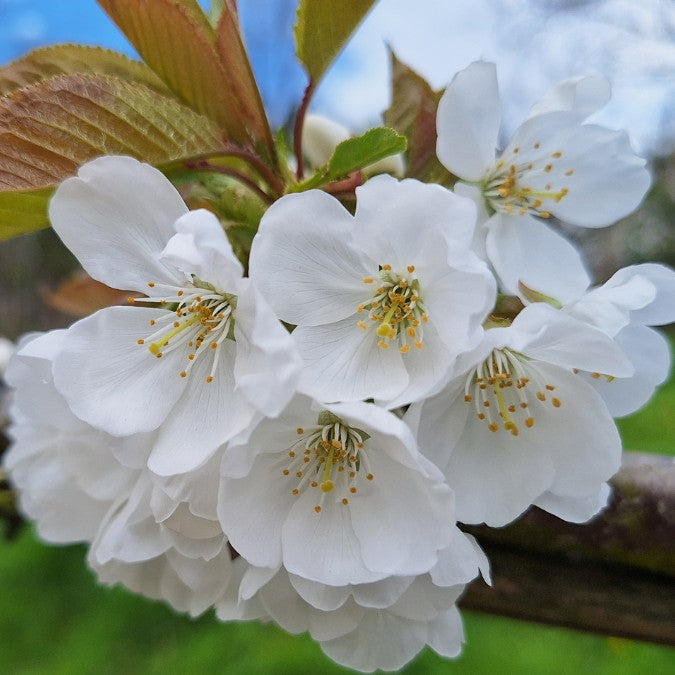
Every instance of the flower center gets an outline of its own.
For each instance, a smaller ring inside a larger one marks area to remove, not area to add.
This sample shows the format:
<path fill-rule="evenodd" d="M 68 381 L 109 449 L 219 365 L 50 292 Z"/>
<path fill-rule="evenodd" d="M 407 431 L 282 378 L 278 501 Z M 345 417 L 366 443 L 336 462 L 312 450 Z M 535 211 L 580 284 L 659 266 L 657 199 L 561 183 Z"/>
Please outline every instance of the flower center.
<path fill-rule="evenodd" d="M 155 292 L 162 291 L 165 295 L 142 298 L 128 298 L 131 304 L 140 303 L 159 306 L 167 309 L 166 314 L 149 322 L 154 331 L 149 336 L 139 339 L 137 344 L 147 346 L 148 350 L 157 358 L 178 348 L 183 348 L 187 353 L 187 365 L 178 373 L 182 377 L 187 377 L 198 357 L 206 353 L 212 354 L 213 359 L 210 372 L 206 379 L 207 382 L 213 382 L 219 361 L 221 343 L 227 338 L 233 339 L 234 319 L 232 315 L 237 303 L 236 296 L 219 291 L 209 284 L 193 276 L 193 282 L 185 287 L 166 285 L 149 282 L 148 286 Z"/>
<path fill-rule="evenodd" d="M 314 508 L 316 513 L 321 513 L 326 494 L 336 493 L 336 501 L 348 506 L 349 496 L 358 493 L 357 482 L 365 470 L 365 478 L 371 482 L 374 478 L 368 459 L 365 443 L 370 436 L 361 430 L 351 427 L 328 411 L 322 411 L 319 415 L 317 424 L 307 428 L 299 427 L 296 431 L 299 438 L 288 450 L 288 456 L 290 460 L 282 470 L 282 475 L 298 481 L 291 493 L 297 496 L 306 489 L 318 489 L 318 502 Z"/>
<path fill-rule="evenodd" d="M 557 162 L 563 155 L 562 151 L 557 151 L 549 155 L 543 155 L 538 151 L 541 143 L 534 143 L 530 152 L 521 153 L 520 147 L 514 147 L 508 156 L 503 156 L 497 163 L 493 171 L 483 182 L 483 192 L 491 207 L 496 211 L 521 215 L 531 214 L 548 219 L 552 214 L 546 207 L 546 203 L 558 203 L 570 192 L 568 187 L 554 188 L 554 181 L 573 175 L 574 168 L 563 170 L 557 167 Z M 530 187 L 528 183 L 541 184 L 545 175 L 543 189 Z"/>
<path fill-rule="evenodd" d="M 378 273 L 379 284 L 375 294 L 369 302 L 359 305 L 357 311 L 360 315 L 367 311 L 371 323 L 379 324 L 375 331 L 379 339 L 378 346 L 383 349 L 387 349 L 391 341 L 397 341 L 400 353 L 407 353 L 411 349 L 410 342 L 418 349 L 423 349 L 423 324 L 427 323 L 428 319 L 421 296 L 419 280 L 413 276 L 416 267 L 409 265 L 406 269 L 408 274 L 401 274 L 392 271 L 391 265 L 384 264 Z M 356 323 L 362 330 L 368 330 L 368 323 L 362 319 Z M 376 282 L 375 277 L 364 277 L 363 282 L 370 285 Z"/>
<path fill-rule="evenodd" d="M 502 428 L 515 436 L 519 435 L 519 417 L 527 428 L 533 428 L 535 421 L 527 394 L 533 390 L 537 400 L 542 403 L 549 401 L 553 407 L 558 408 L 562 405 L 560 399 L 551 395 L 556 386 L 544 382 L 533 363 L 522 355 L 505 348 L 493 350 L 490 356 L 473 369 L 466 378 L 464 402 L 474 403 L 478 418 L 485 421 L 490 431 L 495 432 Z"/>

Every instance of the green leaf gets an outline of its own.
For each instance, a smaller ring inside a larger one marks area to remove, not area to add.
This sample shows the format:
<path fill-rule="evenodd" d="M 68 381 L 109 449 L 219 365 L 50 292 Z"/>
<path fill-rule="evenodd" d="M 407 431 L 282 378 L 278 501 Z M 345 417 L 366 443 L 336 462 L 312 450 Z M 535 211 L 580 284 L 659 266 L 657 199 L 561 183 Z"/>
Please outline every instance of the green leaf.
<path fill-rule="evenodd" d="M 225 2 L 219 25 L 226 21 L 225 37 L 218 36 L 196 0 L 98 0 L 102 7 L 136 48 L 144 60 L 166 84 L 180 100 L 217 123 L 222 130 L 226 140 L 248 147 L 258 148 L 261 141 L 270 157 L 274 156 L 273 145 L 266 118 L 261 113 L 261 108 L 251 96 L 251 87 L 257 92 L 239 34 L 236 19 Z M 230 24 L 234 21 L 238 37 L 233 38 Z M 242 73 L 247 73 L 251 80 L 242 85 Z M 225 51 L 221 43 L 228 44 Z"/>
<path fill-rule="evenodd" d="M 292 191 L 301 191 L 313 188 L 338 179 L 343 178 L 380 160 L 395 154 L 405 151 L 407 144 L 406 138 L 392 129 L 384 127 L 377 127 L 369 130 L 361 136 L 348 139 L 338 144 L 329 162 L 313 176 L 292 188 Z"/>
<path fill-rule="evenodd" d="M 449 185 L 453 184 L 454 178 L 439 162 L 436 155 L 436 112 L 442 92 L 437 92 L 417 73 L 399 60 L 392 52 L 392 98 L 390 106 L 384 117 L 386 124 L 407 137 L 409 142 L 406 160 L 406 176 L 416 178 L 423 181 L 431 181 Z"/>
<path fill-rule="evenodd" d="M 213 123 L 170 97 L 139 83 L 131 83 L 118 77 L 89 74 L 71 74 L 50 78 L 13 92 L 0 100 L 0 236 L 7 237 L 47 226 L 46 206 L 49 190 L 76 171 L 81 164 L 95 157 L 108 154 L 126 154 L 159 166 L 223 149 L 218 131 Z"/>
<path fill-rule="evenodd" d="M 294 29 L 297 57 L 305 67 L 313 84 L 317 83 L 338 55 L 353 32 L 377 0 L 342 0 L 338 3 L 333 0 L 300 0 Z"/>
<path fill-rule="evenodd" d="M 0 240 L 4 240 L 48 226 L 47 208 L 52 189 L 47 189 L 37 190 L 0 192 Z"/>
<path fill-rule="evenodd" d="M 77 45 L 58 45 L 35 50 L 0 69 L 0 96 L 4 96 L 19 88 L 39 82 L 50 77 L 66 74 L 81 73 L 113 75 L 133 82 L 137 82 L 166 93 L 168 90 L 161 80 L 142 62 L 132 60 L 122 54 L 102 48 Z"/>

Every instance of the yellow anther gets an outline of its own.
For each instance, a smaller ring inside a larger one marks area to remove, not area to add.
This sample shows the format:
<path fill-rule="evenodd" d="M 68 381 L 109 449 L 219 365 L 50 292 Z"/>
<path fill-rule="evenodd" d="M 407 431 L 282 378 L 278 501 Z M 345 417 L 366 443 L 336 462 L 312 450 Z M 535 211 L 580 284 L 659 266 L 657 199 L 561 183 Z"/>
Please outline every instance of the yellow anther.
<path fill-rule="evenodd" d="M 136 299 L 130 296 L 127 298 L 127 302 L 130 304 L 134 304 Z"/>
<path fill-rule="evenodd" d="M 473 397 L 470 395 L 465 395 L 464 397 L 464 401 L 468 403 L 473 401 Z"/>
<path fill-rule="evenodd" d="M 533 417 L 529 417 L 525 419 L 525 424 L 528 428 L 532 428 L 534 425 L 535 421 Z"/>
<path fill-rule="evenodd" d="M 543 392 L 539 391 L 537 391 L 536 394 L 537 399 L 541 401 L 545 401 L 546 400 L 546 396 Z"/>
<path fill-rule="evenodd" d="M 283 469 L 282 474 L 286 476 L 290 475 L 290 473 L 289 469 Z"/>
<path fill-rule="evenodd" d="M 137 344 L 142 345 L 146 342 L 142 339 L 138 339 L 140 340 L 137 340 Z"/>
<path fill-rule="evenodd" d="M 560 407 L 561 405 L 561 401 L 557 398 L 552 398 L 552 400 L 551 401 L 554 407 Z"/>
<path fill-rule="evenodd" d="M 154 288 L 155 287 L 155 283 L 153 282 L 148 282 L 148 286 L 151 288 Z"/>
<path fill-rule="evenodd" d="M 561 157 L 562 156 L 562 152 L 561 151 L 557 151 L 551 154 L 552 157 L 557 159 Z"/>
<path fill-rule="evenodd" d="M 409 344 L 405 344 L 399 348 L 399 352 L 402 353 L 406 353 L 410 351 L 410 346 Z"/>
<path fill-rule="evenodd" d="M 424 345 L 421 341 L 417 340 L 415 340 L 413 344 L 418 350 L 422 350 L 424 349 Z"/>
<path fill-rule="evenodd" d="M 297 496 L 299 494 L 299 490 L 296 488 L 295 487 L 292 491 L 292 494 Z"/>
<path fill-rule="evenodd" d="M 379 341 L 378 343 L 378 347 L 382 349 L 388 349 L 388 345 L 389 346 L 386 342 L 382 341 Z"/>
<path fill-rule="evenodd" d="M 355 487 L 351 487 L 350 490 L 351 493 L 354 494 L 357 492 L 357 488 Z"/>
<path fill-rule="evenodd" d="M 385 264 L 383 265 L 382 266 L 382 270 L 386 271 L 390 271 L 392 268 L 390 264 Z"/>
<path fill-rule="evenodd" d="M 213 381 L 213 377 L 210 375 L 206 377 L 206 381 L 207 383 L 211 383 Z"/>
<path fill-rule="evenodd" d="M 365 277 L 361 280 L 365 283 L 369 284 L 374 282 L 374 281 L 373 277 Z"/>
<path fill-rule="evenodd" d="M 322 510 L 320 505 L 318 505 L 314 507 L 314 509 L 316 513 L 320 513 L 321 511 Z"/>
<path fill-rule="evenodd" d="M 217 342 L 213 342 L 210 344 L 210 348 L 212 349 L 216 349 L 218 346 Z"/>
<path fill-rule="evenodd" d="M 575 170 L 574 169 L 570 169 L 565 172 L 565 176 L 572 176 L 574 174 Z"/>
<path fill-rule="evenodd" d="M 299 436 L 300 435 L 304 434 L 304 428 L 300 427 L 299 426 L 296 430 L 296 432 Z"/>
<path fill-rule="evenodd" d="M 187 372 L 186 371 L 182 371 L 179 373 L 180 377 L 186 378 L 185 377 L 187 376 Z"/>
<path fill-rule="evenodd" d="M 553 167 L 552 164 L 547 164 L 544 169 L 545 171 L 545 172 L 549 173 L 551 172 Z"/>
<path fill-rule="evenodd" d="M 407 271 L 412 274 L 415 270 L 415 266 L 414 265 L 410 265 L 408 266 L 407 267 Z"/>
<path fill-rule="evenodd" d="M 370 481 L 372 481 L 374 477 L 373 474 L 369 473 L 366 475 L 366 479 Z"/>
<path fill-rule="evenodd" d="M 488 425 L 489 430 L 494 433 L 495 431 L 496 433 L 499 429 L 499 425 L 497 423 L 493 422 Z"/>
<path fill-rule="evenodd" d="M 556 386 L 548 384 L 544 386 L 547 390 L 552 391 L 556 388 L 554 387 Z"/>
<path fill-rule="evenodd" d="M 348 505 L 349 502 L 347 498 L 343 498 L 341 501 L 343 505 Z"/>

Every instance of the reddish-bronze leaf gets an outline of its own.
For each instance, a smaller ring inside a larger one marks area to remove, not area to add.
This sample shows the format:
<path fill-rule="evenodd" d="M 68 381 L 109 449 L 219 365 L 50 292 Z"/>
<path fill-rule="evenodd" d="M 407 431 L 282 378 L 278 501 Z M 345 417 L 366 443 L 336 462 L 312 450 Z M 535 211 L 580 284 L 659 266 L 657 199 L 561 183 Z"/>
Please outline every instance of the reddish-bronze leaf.
<path fill-rule="evenodd" d="M 0 100 L 0 190 L 19 190 L 52 186 L 74 172 L 82 163 L 100 155 L 113 154 L 132 155 L 156 165 L 217 150 L 222 147 L 216 128 L 210 121 L 169 97 L 142 85 L 111 76 L 72 74 L 48 79 L 17 91 Z"/>
<path fill-rule="evenodd" d="M 216 42 L 219 55 L 227 73 L 230 88 L 235 95 L 242 116 L 251 137 L 262 142 L 259 149 L 270 158 L 274 158 L 275 148 L 274 142 L 258 87 L 253 73 L 243 41 L 236 11 L 236 4 L 233 12 L 232 3 L 225 3 L 216 30 Z"/>
<path fill-rule="evenodd" d="M 230 76 L 230 70 L 240 71 L 239 67 L 230 63 L 225 66 L 221 60 L 216 45 L 216 36 L 205 15 L 195 0 L 98 0 L 100 4 L 136 48 L 145 61 L 180 99 L 218 124 L 227 140 L 249 147 L 256 147 L 261 139 L 260 119 L 257 114 L 251 119 L 247 99 L 240 100 L 241 92 L 237 86 L 238 78 Z M 262 137 L 267 146 L 269 141 Z"/>
<path fill-rule="evenodd" d="M 93 279 L 84 272 L 79 272 L 59 285 L 55 291 L 45 294 L 43 299 L 50 306 L 66 314 L 76 317 L 84 317 L 106 307 L 114 305 L 127 305 L 129 296 L 139 297 L 139 294 L 111 288 L 104 284 Z"/>
<path fill-rule="evenodd" d="M 79 45 L 56 45 L 35 50 L 0 69 L 0 96 L 4 96 L 19 88 L 59 75 L 77 73 L 93 73 L 116 76 L 131 81 L 137 82 L 166 93 L 167 87 L 143 62 L 131 60 L 122 54 L 98 47 L 90 47 Z"/>
<path fill-rule="evenodd" d="M 447 183 L 452 181 L 452 177 L 439 162 L 436 156 L 436 111 L 442 92 L 435 92 L 423 78 L 401 61 L 392 53 L 392 76 L 393 80 L 391 105 L 385 113 L 385 123 L 408 138 L 408 146 L 406 175 L 421 180 Z"/>
<path fill-rule="evenodd" d="M 214 123 L 180 103 L 169 94 L 165 95 L 137 82 L 132 83 L 117 77 L 92 74 L 70 74 L 50 78 L 15 91 L 0 100 L 0 239 L 48 225 L 46 206 L 50 188 L 74 173 L 81 164 L 97 156 L 113 154 L 131 155 L 153 164 L 162 165 L 223 149 L 219 133 Z"/>

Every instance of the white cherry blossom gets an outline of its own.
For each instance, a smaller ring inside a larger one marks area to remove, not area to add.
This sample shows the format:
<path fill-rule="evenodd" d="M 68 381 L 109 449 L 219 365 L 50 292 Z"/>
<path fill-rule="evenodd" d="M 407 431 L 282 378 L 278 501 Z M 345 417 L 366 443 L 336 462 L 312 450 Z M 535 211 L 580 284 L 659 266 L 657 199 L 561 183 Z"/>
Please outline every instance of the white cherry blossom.
<path fill-rule="evenodd" d="M 208 466 L 196 474 L 168 480 L 155 476 L 144 467 L 155 436 L 154 432 L 117 438 L 88 425 L 73 415 L 52 382 L 52 362 L 67 337 L 66 331 L 61 330 L 39 335 L 31 335 L 21 341 L 6 373 L 7 382 L 14 387 L 10 431 L 12 443 L 4 459 L 4 465 L 18 490 L 20 510 L 35 521 L 38 534 L 47 541 L 57 543 L 87 542 L 91 545 L 87 561 L 103 583 L 121 583 L 135 592 L 169 602 L 175 609 L 197 615 L 209 608 L 224 592 L 230 582 L 231 554 L 215 515 L 218 471 Z M 177 485 L 182 479 L 190 485 Z"/>
<path fill-rule="evenodd" d="M 616 427 L 601 397 L 577 371 L 601 372 L 620 377 L 631 376 L 633 368 L 611 337 L 541 302 L 526 307 L 508 326 L 488 329 L 482 344 L 474 352 L 463 356 L 452 380 L 440 394 L 412 406 L 405 418 L 416 431 L 420 448 L 443 471 L 456 496 L 457 519 L 461 522 L 501 526 L 513 520 L 533 503 L 562 518 L 576 522 L 588 519 L 604 505 L 608 494 L 606 482 L 620 466 L 621 444 Z"/>
<path fill-rule="evenodd" d="M 610 378 L 599 372 L 592 373 L 589 377 L 590 382 L 602 396 L 614 417 L 621 417 L 636 411 L 648 401 L 657 386 L 665 382 L 670 373 L 671 365 L 670 347 L 667 338 L 649 327 L 669 324 L 675 321 L 675 272 L 664 265 L 649 263 L 621 268 L 603 285 L 591 289 L 563 305 L 562 311 L 603 331 L 613 338 L 633 365 L 635 372 L 633 376 L 625 378 Z"/>
<path fill-rule="evenodd" d="M 148 445 L 148 438 L 114 439 L 82 422 L 71 413 L 63 399 L 54 388 L 51 370 L 53 357 L 60 347 L 66 331 L 55 331 L 45 334 L 31 334 L 20 341 L 4 375 L 6 382 L 14 388 L 10 410 L 11 424 L 8 430 L 12 443 L 2 461 L 19 493 L 19 507 L 24 514 L 35 521 L 38 534 L 45 540 L 56 543 L 90 541 L 95 535 L 102 519 L 120 494 L 129 489 L 135 479 L 136 472 L 120 464 L 111 453 L 107 443 L 120 446 L 125 444 L 143 452 Z"/>
<path fill-rule="evenodd" d="M 500 104 L 495 65 L 487 62 L 474 62 L 456 75 L 446 90 L 439 105 L 437 121 L 438 134 L 437 151 L 442 164 L 462 180 L 478 187 L 492 212 L 518 216 L 532 215 L 547 218 L 553 215 L 569 223 L 587 227 L 601 227 L 611 224 L 635 209 L 647 190 L 650 180 L 644 161 L 633 154 L 626 134 L 582 122 L 610 99 L 609 84 L 601 77 L 575 78 L 561 82 L 539 101 L 502 152 L 496 155 L 500 121 Z"/>
<path fill-rule="evenodd" d="M 290 573 L 328 585 L 358 584 L 378 580 L 390 575 L 411 575 L 425 573 L 437 563 L 439 551 L 449 544 L 453 527 L 453 497 L 438 470 L 418 452 L 409 429 L 398 417 L 372 404 L 357 402 L 321 406 L 303 395 L 296 396 L 278 418 L 260 421 L 245 445 L 229 447 L 223 458 L 218 512 L 222 526 L 235 550 L 254 566 L 275 568 L 283 564 Z"/>
<path fill-rule="evenodd" d="M 130 301 L 136 306 L 106 308 L 72 325 L 54 362 L 54 382 L 78 418 L 115 436 L 160 430 L 148 464 L 153 471 L 166 475 L 188 471 L 204 463 L 217 447 L 245 429 L 258 411 L 271 416 L 278 413 L 293 393 L 300 366 L 292 340 L 247 277 L 216 218 L 205 210 L 190 212 L 170 182 L 156 169 L 126 157 L 104 157 L 84 165 L 76 176 L 59 185 L 49 207 L 54 229 L 92 277 L 113 287 L 148 294 Z"/>
<path fill-rule="evenodd" d="M 442 551 L 437 563 L 429 573 L 417 576 L 391 576 L 376 582 L 341 586 L 327 585 L 311 581 L 290 573 L 282 567 L 278 569 L 258 568 L 246 564 L 239 559 L 234 562 L 238 583 L 232 583 L 216 605 L 217 616 L 222 620 L 239 620 L 243 618 L 260 618 L 274 621 L 291 633 L 309 632 L 329 657 L 342 665 L 364 672 L 380 669 L 389 671 L 399 669 L 412 659 L 424 646 L 429 645 L 441 655 L 452 658 L 459 655 L 463 640 L 462 622 L 455 603 L 467 583 L 476 577 L 479 570 L 489 579 L 486 558 L 473 539 L 454 528 L 450 545 Z"/>
<path fill-rule="evenodd" d="M 378 176 L 357 189 L 357 208 L 354 217 L 334 198 L 317 190 L 284 196 L 265 213 L 252 246 L 250 262 L 251 277 L 281 319 L 297 326 L 292 335 L 305 363 L 300 388 L 321 401 L 341 401 L 377 398 L 392 407 L 422 398 L 441 381 L 456 355 L 480 341 L 482 322 L 494 303 L 495 283 L 487 268 L 470 250 L 475 218 L 474 204 L 436 185 L 426 185 L 413 180 L 398 181 L 388 176 Z"/>
<path fill-rule="evenodd" d="M 503 289 L 510 293 L 518 292 L 510 282 L 513 271 L 528 267 L 531 283 L 536 287 L 543 274 L 562 281 L 573 280 L 589 285 L 590 277 L 571 243 L 543 221 L 553 216 L 575 225 L 587 227 L 606 227 L 632 212 L 644 197 L 651 181 L 644 161 L 633 153 L 626 134 L 583 122 L 610 98 L 609 84 L 601 77 L 572 78 L 559 83 L 538 102 L 502 152 L 496 152 L 500 126 L 500 108 L 496 69 L 492 63 L 474 62 L 455 76 L 439 103 L 437 119 L 437 153 L 441 162 L 461 180 L 454 186 L 457 193 L 474 200 L 479 206 L 479 219 L 473 249 L 492 264 Z"/>

